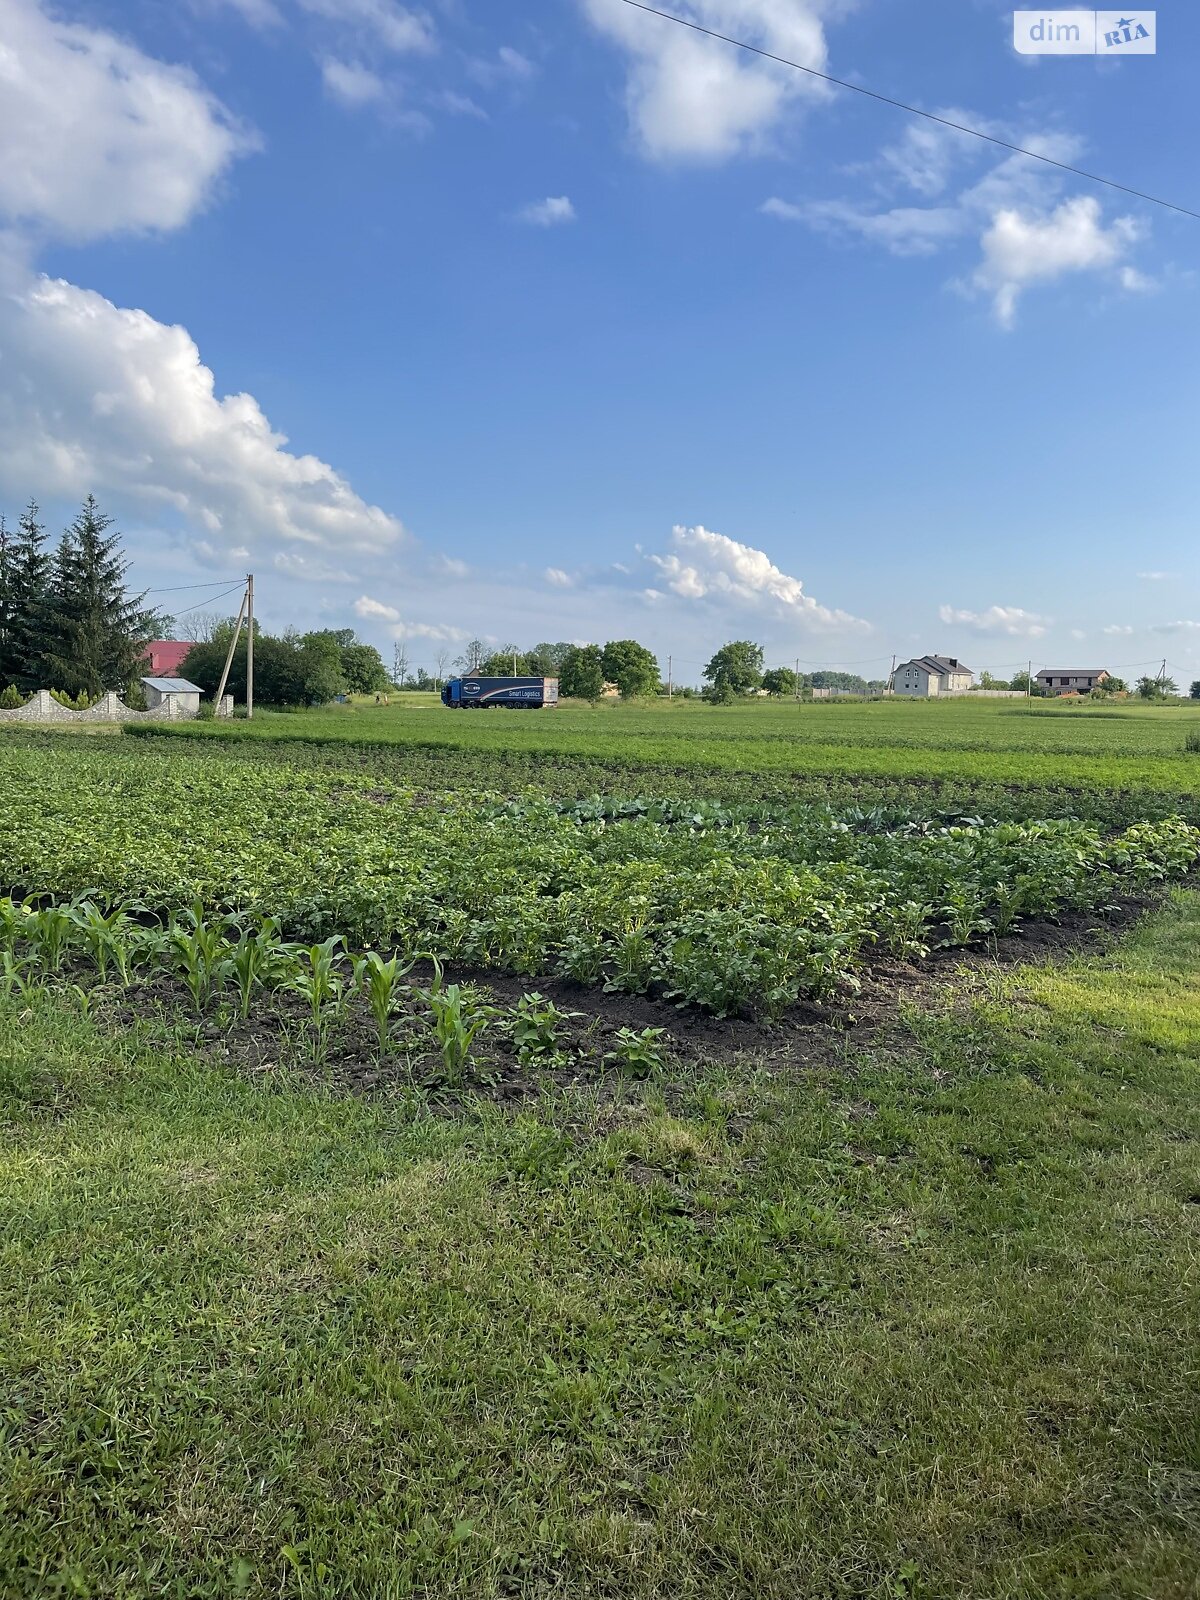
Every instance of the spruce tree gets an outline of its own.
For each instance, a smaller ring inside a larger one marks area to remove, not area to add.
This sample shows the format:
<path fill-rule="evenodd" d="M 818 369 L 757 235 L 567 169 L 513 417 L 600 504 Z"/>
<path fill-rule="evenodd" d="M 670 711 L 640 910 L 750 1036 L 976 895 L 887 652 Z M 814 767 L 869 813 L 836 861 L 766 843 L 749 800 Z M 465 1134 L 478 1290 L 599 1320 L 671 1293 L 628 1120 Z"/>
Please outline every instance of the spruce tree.
<path fill-rule="evenodd" d="M 8 531 L 4 517 L 0 514 L 0 691 L 14 682 L 15 668 L 13 633 L 15 614 L 12 587 L 12 558 L 11 554 L 12 538 Z"/>
<path fill-rule="evenodd" d="M 77 695 L 81 690 L 94 697 L 111 688 L 126 689 L 140 676 L 146 656 L 146 646 L 162 620 L 143 607 L 144 595 L 131 596 L 124 583 L 129 564 L 121 550 L 119 533 L 107 533 L 113 521 L 101 512 L 94 497 L 89 495 L 71 526 L 64 533 L 53 559 L 48 597 L 43 663 L 47 684 Z"/>
<path fill-rule="evenodd" d="M 50 562 L 45 550 L 47 535 L 40 521 L 38 504 L 32 498 L 20 518 L 18 533 L 10 547 L 10 563 L 13 615 L 11 634 L 12 681 L 25 693 L 47 685 L 43 658 L 46 641 L 47 615 L 47 590 Z"/>

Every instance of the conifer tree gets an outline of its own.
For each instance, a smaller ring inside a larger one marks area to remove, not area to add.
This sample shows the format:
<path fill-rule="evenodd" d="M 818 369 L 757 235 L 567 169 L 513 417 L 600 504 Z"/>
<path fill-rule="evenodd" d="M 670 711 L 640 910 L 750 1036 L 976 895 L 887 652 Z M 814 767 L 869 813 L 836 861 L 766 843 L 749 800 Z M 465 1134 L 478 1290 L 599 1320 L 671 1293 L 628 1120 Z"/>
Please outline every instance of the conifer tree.
<path fill-rule="evenodd" d="M 47 620 L 46 606 L 50 561 L 45 549 L 47 537 L 44 525 L 39 522 L 39 506 L 32 498 L 20 517 L 17 534 L 10 547 L 10 576 L 13 610 L 10 638 L 11 674 L 8 680 L 26 693 L 45 685 L 44 651 Z"/>
<path fill-rule="evenodd" d="M 94 697 L 111 688 L 124 689 L 136 681 L 143 668 L 146 646 L 163 620 L 143 607 L 144 595 L 130 596 L 125 581 L 129 563 L 121 552 L 119 534 L 107 532 L 113 520 L 102 513 L 94 497 L 89 495 L 71 526 L 63 534 L 52 562 L 47 598 L 41 666 L 48 682 L 75 695 L 82 691 Z"/>

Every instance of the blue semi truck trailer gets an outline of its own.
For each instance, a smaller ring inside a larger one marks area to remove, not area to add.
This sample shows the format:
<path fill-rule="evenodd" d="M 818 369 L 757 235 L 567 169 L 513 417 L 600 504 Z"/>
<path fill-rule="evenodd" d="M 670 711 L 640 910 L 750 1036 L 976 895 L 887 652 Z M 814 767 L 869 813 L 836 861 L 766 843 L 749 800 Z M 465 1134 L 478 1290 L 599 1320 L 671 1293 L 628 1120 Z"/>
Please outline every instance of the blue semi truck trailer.
<path fill-rule="evenodd" d="M 540 709 L 558 706 L 558 678 L 525 676 L 499 677 L 464 677 L 451 678 L 442 689 L 441 698 L 445 705 L 452 708 L 478 708 L 501 707 L 513 709 Z"/>

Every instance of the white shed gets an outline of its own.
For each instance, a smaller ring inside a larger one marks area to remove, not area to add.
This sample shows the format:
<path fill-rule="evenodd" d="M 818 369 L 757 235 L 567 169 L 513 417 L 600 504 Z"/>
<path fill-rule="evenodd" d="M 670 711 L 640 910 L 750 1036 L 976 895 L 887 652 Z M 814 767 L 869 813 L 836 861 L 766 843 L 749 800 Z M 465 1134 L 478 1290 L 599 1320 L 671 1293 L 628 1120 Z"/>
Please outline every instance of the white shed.
<path fill-rule="evenodd" d="M 200 687 L 185 679 L 174 677 L 147 676 L 140 679 L 148 710 L 156 710 L 170 702 L 174 715 L 195 716 L 198 712 L 203 691 Z"/>

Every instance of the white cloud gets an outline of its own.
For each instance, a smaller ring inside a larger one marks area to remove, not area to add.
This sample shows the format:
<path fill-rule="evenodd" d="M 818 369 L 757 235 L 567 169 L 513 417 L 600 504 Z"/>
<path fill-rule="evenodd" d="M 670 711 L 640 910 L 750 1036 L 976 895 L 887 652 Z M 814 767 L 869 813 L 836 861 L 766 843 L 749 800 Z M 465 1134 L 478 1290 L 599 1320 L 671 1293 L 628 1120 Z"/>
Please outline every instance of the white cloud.
<path fill-rule="evenodd" d="M 1142 234 L 1133 217 L 1119 216 L 1106 224 L 1098 200 L 1091 195 L 1060 199 L 1065 175 L 1014 153 L 997 161 L 988 146 L 953 129 L 924 123 L 908 128 L 901 140 L 884 148 L 877 160 L 857 170 L 868 178 L 869 192 L 863 199 L 829 199 L 794 202 L 774 196 L 760 208 L 775 219 L 800 222 L 823 232 L 878 245 L 899 256 L 930 255 L 971 239 L 979 240 L 980 261 L 960 288 L 989 295 L 1000 325 L 1012 327 L 1019 298 L 1028 287 L 1083 273 L 1102 276 L 1125 292 L 1144 291 L 1156 285 L 1124 259 Z M 1081 140 L 1060 131 L 1036 132 L 985 122 L 955 107 L 938 113 L 1066 163 L 1082 154 Z M 986 159 L 994 163 L 979 177 L 970 172 Z M 892 204 L 880 204 L 880 194 L 891 198 Z"/>
<path fill-rule="evenodd" d="M 432 98 L 432 105 L 452 115 L 469 117 L 484 121 L 489 120 L 487 111 L 468 96 L 452 90 L 442 90 Z"/>
<path fill-rule="evenodd" d="M 327 94 L 352 110 L 385 100 L 389 94 L 385 83 L 376 72 L 358 63 L 344 61 L 334 57 L 326 57 L 321 63 L 322 80 Z"/>
<path fill-rule="evenodd" d="M 76 242 L 130 230 L 170 230 L 181 226 L 209 200 L 220 177 L 236 157 L 256 147 L 256 139 L 188 70 L 156 61 L 111 33 L 49 17 L 31 0 L 2 0 L 0 47 L 0 209 L 12 221 Z"/>
<path fill-rule="evenodd" d="M 400 621 L 400 612 L 394 608 L 364 595 L 354 602 L 354 612 L 360 619 L 395 623 Z"/>
<path fill-rule="evenodd" d="M 1200 621 L 1182 619 L 1153 625 L 1151 631 L 1162 634 L 1200 632 Z"/>
<path fill-rule="evenodd" d="M 982 238 L 983 260 L 974 275 L 974 284 L 992 294 L 996 316 L 1004 327 L 1012 326 L 1019 294 L 1031 283 L 1050 281 L 1070 273 L 1089 272 L 1114 266 L 1138 236 L 1138 225 L 1132 217 L 1117 217 L 1109 228 L 1103 226 L 1100 203 L 1092 196 L 1080 196 L 1065 201 L 1046 216 L 1032 216 L 1010 209 L 998 211 Z"/>
<path fill-rule="evenodd" d="M 474 58 L 467 62 L 467 72 L 476 82 L 486 87 L 507 83 L 511 85 L 523 84 L 532 78 L 537 70 L 533 62 L 512 46 L 501 46 L 493 58 Z"/>
<path fill-rule="evenodd" d="M 432 642 L 455 643 L 466 641 L 472 637 L 470 631 L 455 625 L 445 624 L 431 624 L 420 622 L 405 622 L 401 621 L 391 629 L 392 636 L 397 639 L 424 639 Z"/>
<path fill-rule="evenodd" d="M 815 625 L 865 628 L 870 625 L 842 610 L 831 610 L 804 593 L 802 581 L 778 569 L 765 552 L 700 526 L 688 527 L 677 525 L 672 531 L 672 549 L 666 555 L 651 554 L 646 558 L 659 570 L 667 590 L 685 600 L 733 601 L 744 607 L 771 606 L 777 612 Z M 653 598 L 659 593 L 658 589 L 646 593 Z"/>
<path fill-rule="evenodd" d="M 965 226 L 964 214 L 953 206 L 923 207 L 904 206 L 878 212 L 861 208 L 842 200 L 816 201 L 800 206 L 772 197 L 759 208 L 765 214 L 783 220 L 804 222 L 821 231 L 853 235 L 866 241 L 880 244 L 896 255 L 925 255 L 935 253 L 948 241 L 962 234 Z"/>
<path fill-rule="evenodd" d="M 626 107 L 632 134 L 643 152 L 652 159 L 718 161 L 758 147 L 794 103 L 826 99 L 828 92 L 820 82 L 782 65 L 763 60 L 674 23 L 639 12 L 617 0 L 582 0 L 583 9 L 595 27 L 622 49 L 627 58 Z M 819 70 L 826 68 L 827 56 L 821 16 L 838 8 L 812 0 L 678 0 L 677 13 L 708 28 L 737 37 L 766 50 Z"/>
<path fill-rule="evenodd" d="M 576 220 L 577 214 L 571 200 L 566 196 L 558 196 L 531 203 L 522 208 L 518 213 L 519 220 L 535 226 L 547 228 L 556 226 Z"/>
<path fill-rule="evenodd" d="M 568 588 L 572 586 L 573 580 L 568 572 L 552 567 L 547 567 L 544 572 L 545 581 L 553 587 Z"/>
<path fill-rule="evenodd" d="M 943 623 L 964 626 L 977 633 L 985 635 L 1003 635 L 1017 637 L 1039 637 L 1045 634 L 1052 619 L 1015 607 L 994 605 L 980 612 L 943 605 L 939 609 L 939 618 Z"/>
<path fill-rule="evenodd" d="M 272 0 L 209 0 L 213 4 L 224 4 L 235 10 L 252 26 L 261 30 L 266 30 L 283 25 L 283 16 Z"/>
<path fill-rule="evenodd" d="M 1103 627 L 1102 631 L 1104 635 L 1114 637 L 1122 637 L 1132 635 L 1135 631 L 1133 627 L 1129 625 L 1120 625 L 1114 624 Z"/>
<path fill-rule="evenodd" d="M 118 494 L 183 516 L 213 545 L 224 548 L 245 542 L 289 552 L 381 552 L 398 546 L 406 537 L 399 519 L 363 501 L 334 469 L 313 455 L 292 453 L 251 394 L 217 395 L 212 374 L 185 328 L 161 324 L 143 311 L 118 308 L 102 296 L 57 279 L 28 275 L 12 282 L 0 300 L 0 480 L 35 487 L 40 495 Z"/>
<path fill-rule="evenodd" d="M 303 11 L 341 25 L 356 36 L 397 54 L 428 53 L 436 48 L 436 32 L 429 17 L 389 0 L 297 0 Z"/>
<path fill-rule="evenodd" d="M 1137 578 L 1141 580 L 1158 582 L 1167 580 L 1173 576 L 1170 572 L 1162 571 L 1141 571 L 1136 574 Z"/>

